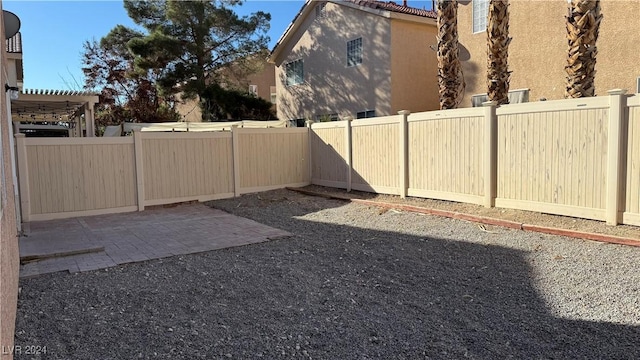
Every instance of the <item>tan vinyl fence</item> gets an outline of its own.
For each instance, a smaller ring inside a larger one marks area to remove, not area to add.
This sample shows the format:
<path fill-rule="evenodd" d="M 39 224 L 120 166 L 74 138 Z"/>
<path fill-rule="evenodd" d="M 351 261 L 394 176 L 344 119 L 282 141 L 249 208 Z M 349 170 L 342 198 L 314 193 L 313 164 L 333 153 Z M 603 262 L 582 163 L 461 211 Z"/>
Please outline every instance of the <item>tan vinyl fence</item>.
<path fill-rule="evenodd" d="M 331 187 L 342 188 L 347 188 L 347 180 L 349 165 L 347 164 L 350 148 L 346 142 L 351 140 L 347 135 L 346 121 L 338 121 L 313 124 L 312 127 L 313 131 L 310 133 L 311 153 L 311 175 L 315 184 Z"/>
<path fill-rule="evenodd" d="M 607 206 L 607 166 L 609 161 L 617 161 L 614 153 L 614 158 L 609 159 L 608 152 L 610 112 L 610 97 L 598 97 L 586 100 L 568 100 L 557 102 L 551 102 L 546 106 L 535 106 L 538 104 L 526 104 L 501 107 L 497 110 L 498 120 L 498 142 L 497 191 L 496 206 L 510 208 L 548 212 L 591 219 L 604 220 Z"/>
<path fill-rule="evenodd" d="M 237 196 L 244 193 L 262 191 L 289 186 L 303 186 L 309 184 L 309 144 L 308 129 L 287 128 L 271 129 L 246 129 L 238 128 L 230 132 L 169 133 L 135 132 L 134 136 L 109 138 L 25 138 L 23 134 L 16 134 L 16 141 L 23 221 L 30 221 L 141 210 L 148 206 L 196 200 L 201 201 Z"/>
<path fill-rule="evenodd" d="M 497 107 L 492 103 L 476 108 L 414 113 L 402 111 L 396 116 L 312 124 L 309 128 L 255 129 L 236 128 L 232 132 L 160 133 L 136 131 L 132 137 L 100 138 L 27 138 L 18 133 L 16 142 L 22 213 L 24 221 L 141 210 L 148 206 L 195 200 L 203 201 L 290 186 L 303 186 L 311 183 L 333 187 L 407 196 L 413 196 L 535 211 L 636 225 L 640 225 L 640 94 L 626 96 L 622 90 L 615 90 L 602 97 L 517 104 Z"/>
<path fill-rule="evenodd" d="M 409 114 L 406 110 L 396 116 L 311 125 L 312 168 L 310 181 L 314 184 L 381 193 L 415 196 L 550 213 L 605 221 L 609 224 L 622 223 L 640 225 L 640 95 L 625 96 L 623 90 L 611 90 L 610 96 L 518 104 L 497 107 L 492 103 L 485 103 L 483 107 Z"/>
<path fill-rule="evenodd" d="M 640 225 L 640 94 L 636 94 L 635 96 L 627 98 L 627 107 L 624 118 L 628 119 L 628 123 L 623 125 L 622 132 L 628 134 L 628 141 L 624 150 L 622 160 L 624 164 L 622 181 L 625 181 L 625 190 L 623 193 L 623 215 L 622 222 L 626 224 Z"/>

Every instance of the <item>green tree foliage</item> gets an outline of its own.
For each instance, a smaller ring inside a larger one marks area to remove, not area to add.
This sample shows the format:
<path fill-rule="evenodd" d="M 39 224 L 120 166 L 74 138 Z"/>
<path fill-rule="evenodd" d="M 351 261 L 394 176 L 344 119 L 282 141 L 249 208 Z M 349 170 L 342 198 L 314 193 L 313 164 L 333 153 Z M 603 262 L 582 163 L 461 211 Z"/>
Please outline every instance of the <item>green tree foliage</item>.
<path fill-rule="evenodd" d="M 125 121 L 130 122 L 154 122 L 177 121 L 178 117 L 172 106 L 172 102 L 159 94 L 156 84 L 159 75 L 154 71 L 141 71 L 134 66 L 134 56 L 125 44 L 133 38 L 145 36 L 140 32 L 118 25 L 99 41 L 88 41 L 84 42 L 83 65 L 83 72 L 85 76 L 85 88 L 100 92 L 100 102 L 96 108 L 96 124 L 100 127 L 119 124 Z"/>
<path fill-rule="evenodd" d="M 205 104 L 209 111 L 210 120 L 222 119 L 245 120 L 274 120 L 276 118 L 272 110 L 272 103 L 243 91 L 235 89 L 224 89 L 219 85 L 214 83 L 207 86 L 201 98 L 210 102 Z"/>
<path fill-rule="evenodd" d="M 158 70 L 158 84 L 162 94 L 173 94 L 181 92 L 184 99 L 198 99 L 205 121 L 235 117 L 238 107 L 257 113 L 264 104 L 260 103 L 258 108 L 253 108 L 254 100 L 249 96 L 241 96 L 240 92 L 221 86 L 225 81 L 225 69 L 252 57 L 266 47 L 269 39 L 266 34 L 269 28 L 270 15 L 263 12 L 257 12 L 247 16 L 240 17 L 233 11 L 233 7 L 243 5 L 241 0 L 190 1 L 124 0 L 125 8 L 133 21 L 148 31 L 147 35 L 132 38 L 127 44 L 130 50 L 136 55 L 135 62 L 136 68 L 142 71 Z M 244 102 L 234 109 L 231 103 L 225 103 L 229 98 Z"/>

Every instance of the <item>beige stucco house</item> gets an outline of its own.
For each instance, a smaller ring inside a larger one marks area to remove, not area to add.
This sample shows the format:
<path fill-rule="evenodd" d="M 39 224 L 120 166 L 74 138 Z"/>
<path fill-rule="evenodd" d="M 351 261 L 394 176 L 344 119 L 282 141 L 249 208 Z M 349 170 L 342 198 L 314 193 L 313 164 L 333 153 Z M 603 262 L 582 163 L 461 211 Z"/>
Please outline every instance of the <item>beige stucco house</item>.
<path fill-rule="evenodd" d="M 272 51 L 270 59 L 275 65 L 277 105 L 278 119 L 283 120 L 296 120 L 300 126 L 305 119 L 320 120 L 333 120 L 348 115 L 357 118 L 396 114 L 398 110 L 422 111 L 438 109 L 437 64 L 434 48 L 436 41 L 436 28 L 435 13 L 389 2 L 366 0 L 348 0 L 344 1 L 307 1 Z"/>
<path fill-rule="evenodd" d="M 567 47 L 565 18 L 568 13 L 567 0 L 543 0 L 539 1 L 510 1 L 510 18 L 509 29 L 512 40 L 509 49 L 509 67 L 512 72 L 510 89 L 528 88 L 530 101 L 536 101 L 542 98 L 550 99 L 560 99 L 564 97 L 565 80 L 566 76 L 565 70 Z M 634 29 L 640 15 L 640 1 L 608 0 L 600 2 L 603 16 L 597 45 L 598 49 L 595 86 L 597 95 L 606 95 L 607 90 L 623 88 L 631 92 L 638 92 L 640 72 L 640 32 Z M 486 92 L 486 20 L 489 0 L 459 1 L 458 18 L 458 27 L 462 61 L 466 84 L 465 96 L 462 107 L 472 106 L 472 96 Z"/>
<path fill-rule="evenodd" d="M 226 87 L 246 91 L 274 104 L 276 103 L 275 82 L 275 65 L 266 61 L 266 58 L 260 57 L 256 57 L 252 62 L 251 66 L 257 71 L 245 76 L 239 75 L 235 72 L 225 72 L 225 77 L 228 83 L 224 84 Z M 182 100 L 178 93 L 176 104 L 176 111 L 180 114 L 182 121 L 189 122 L 201 122 L 202 118 L 201 111 L 197 101 L 193 100 Z"/>

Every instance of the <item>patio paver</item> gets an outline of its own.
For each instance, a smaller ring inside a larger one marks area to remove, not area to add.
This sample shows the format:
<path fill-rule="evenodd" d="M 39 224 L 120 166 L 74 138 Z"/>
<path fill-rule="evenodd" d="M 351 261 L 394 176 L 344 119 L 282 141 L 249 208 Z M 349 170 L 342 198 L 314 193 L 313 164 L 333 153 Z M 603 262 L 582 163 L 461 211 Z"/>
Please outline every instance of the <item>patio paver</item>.
<path fill-rule="evenodd" d="M 25 235 L 20 238 L 20 257 L 27 255 L 61 253 L 99 247 L 104 247 L 104 251 L 46 259 L 21 265 L 20 276 L 27 277 L 60 271 L 79 272 L 107 268 L 122 264 L 179 255 L 194 253 L 263 242 L 273 239 L 291 236 L 288 232 L 277 229 L 200 204 L 190 204 L 167 208 L 152 209 L 138 212 L 36 222 L 25 224 Z"/>

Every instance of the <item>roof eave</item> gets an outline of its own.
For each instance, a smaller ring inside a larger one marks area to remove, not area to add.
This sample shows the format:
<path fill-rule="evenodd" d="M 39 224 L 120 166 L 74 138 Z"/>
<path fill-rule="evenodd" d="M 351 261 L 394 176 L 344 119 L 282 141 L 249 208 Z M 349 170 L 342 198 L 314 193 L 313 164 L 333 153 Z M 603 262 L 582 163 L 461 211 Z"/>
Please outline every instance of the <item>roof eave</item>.
<path fill-rule="evenodd" d="M 426 24 L 433 25 L 435 26 L 437 24 L 437 20 L 433 18 L 417 15 L 405 14 L 394 12 L 390 12 L 390 16 L 392 20 L 393 19 L 410 22 Z"/>
<path fill-rule="evenodd" d="M 304 20 L 308 15 L 312 8 L 313 7 L 307 6 L 311 3 L 316 1 L 311 0 L 307 0 L 303 5 L 292 21 L 285 30 L 270 53 L 267 59 L 268 63 L 276 63 L 276 60 L 282 51 L 284 47 L 283 45 L 286 43 L 291 34 L 295 33 L 299 28 Z"/>

